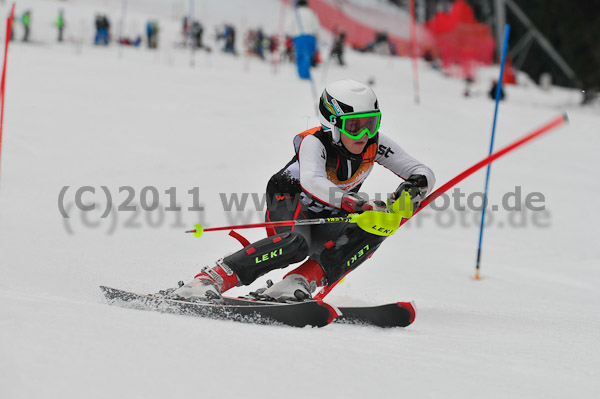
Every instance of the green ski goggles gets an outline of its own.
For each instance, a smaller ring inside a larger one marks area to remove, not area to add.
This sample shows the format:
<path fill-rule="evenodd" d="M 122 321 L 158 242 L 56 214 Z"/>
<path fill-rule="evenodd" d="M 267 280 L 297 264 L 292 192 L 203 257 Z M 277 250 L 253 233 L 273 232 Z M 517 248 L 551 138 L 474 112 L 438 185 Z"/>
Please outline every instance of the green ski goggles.
<path fill-rule="evenodd" d="M 340 131 L 349 137 L 356 140 L 362 138 L 366 133 L 370 139 L 376 136 L 380 127 L 381 113 L 380 111 L 374 111 L 372 112 L 360 113 L 331 116 L 331 122 L 338 127 Z"/>

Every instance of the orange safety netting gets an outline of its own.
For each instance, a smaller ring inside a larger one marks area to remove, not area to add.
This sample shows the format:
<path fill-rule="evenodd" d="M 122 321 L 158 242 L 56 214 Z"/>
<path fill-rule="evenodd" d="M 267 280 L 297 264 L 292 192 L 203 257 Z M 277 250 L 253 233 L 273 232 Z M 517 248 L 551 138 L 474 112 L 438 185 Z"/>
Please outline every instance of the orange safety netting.
<path fill-rule="evenodd" d="M 418 56 L 427 54 L 439 59 L 443 68 L 450 74 L 464 78 L 475 78 L 475 70 L 480 65 L 490 65 L 494 59 L 495 41 L 490 26 L 477 22 L 472 9 L 464 0 L 457 0 L 452 6 L 449 12 L 439 12 L 423 26 L 419 26 L 420 31 L 417 35 Z M 318 16 L 322 27 L 334 33 L 340 30 L 345 30 L 348 44 L 355 48 L 362 48 L 373 40 L 378 31 L 372 26 L 358 21 L 344 12 L 343 2 L 336 0 L 310 0 L 310 7 Z M 406 36 L 390 34 L 388 38 L 389 42 L 394 45 L 397 55 L 410 56 L 410 42 L 407 26 Z M 510 66 L 510 60 L 507 60 L 507 68 L 504 83 L 514 82 L 514 76 Z M 408 23 L 408 21 L 398 21 L 398 24 Z"/>
<path fill-rule="evenodd" d="M 354 48 L 362 48 L 373 41 L 379 30 L 367 24 L 358 21 L 344 12 L 343 3 L 339 3 L 335 0 L 311 0 L 309 4 L 311 9 L 317 14 L 322 27 L 331 32 L 335 33 L 342 30 L 346 33 L 347 43 Z M 402 37 L 396 34 L 388 33 L 388 42 L 394 46 L 397 55 L 408 56 L 410 48 L 410 39 L 408 35 L 408 19 L 405 21 L 398 21 L 398 25 L 406 21 L 406 37 Z M 419 43 L 423 46 L 432 44 L 430 35 L 423 32 L 418 38 Z"/>
<path fill-rule="evenodd" d="M 451 8 L 450 12 L 440 12 L 427 22 L 426 26 L 435 38 L 435 49 L 444 69 L 460 74 L 464 78 L 469 77 L 474 78 L 475 67 L 482 64 L 488 65 L 493 62 L 495 43 L 490 27 L 476 21 L 472 8 L 463 0 L 457 0 Z"/>

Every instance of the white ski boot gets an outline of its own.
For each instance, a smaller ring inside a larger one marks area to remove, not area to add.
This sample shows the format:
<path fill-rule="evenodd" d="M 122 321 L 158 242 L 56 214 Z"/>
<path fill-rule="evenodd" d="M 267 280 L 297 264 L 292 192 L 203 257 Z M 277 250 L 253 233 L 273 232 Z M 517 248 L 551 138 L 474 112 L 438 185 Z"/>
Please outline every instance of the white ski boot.
<path fill-rule="evenodd" d="M 186 300 L 217 301 L 222 301 L 222 293 L 235 286 L 240 282 L 237 276 L 222 260 L 218 260 L 215 267 L 210 268 L 207 266 L 190 282 L 181 286 L 174 291 L 172 295 Z"/>
<path fill-rule="evenodd" d="M 312 299 L 311 293 L 316 290 L 316 284 L 313 280 L 310 284 L 305 276 L 298 274 L 288 274 L 283 280 L 266 289 L 262 294 L 279 302 L 292 301 L 304 301 L 302 300 Z"/>

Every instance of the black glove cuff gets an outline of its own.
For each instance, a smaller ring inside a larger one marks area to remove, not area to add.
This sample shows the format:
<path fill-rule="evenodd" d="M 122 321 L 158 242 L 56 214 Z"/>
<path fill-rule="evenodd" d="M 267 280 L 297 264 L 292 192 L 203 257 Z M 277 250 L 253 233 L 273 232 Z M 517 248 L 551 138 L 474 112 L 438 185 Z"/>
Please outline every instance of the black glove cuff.
<path fill-rule="evenodd" d="M 406 181 L 411 183 L 415 186 L 420 188 L 428 186 L 428 182 L 426 177 L 424 175 L 414 174 L 416 175 L 411 175 Z"/>

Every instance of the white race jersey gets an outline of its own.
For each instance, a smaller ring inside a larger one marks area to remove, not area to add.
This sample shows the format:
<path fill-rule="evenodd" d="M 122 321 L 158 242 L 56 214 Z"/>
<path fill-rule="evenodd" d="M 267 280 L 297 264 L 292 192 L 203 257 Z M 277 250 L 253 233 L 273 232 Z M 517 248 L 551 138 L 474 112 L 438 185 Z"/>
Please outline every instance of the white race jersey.
<path fill-rule="evenodd" d="M 357 192 L 370 173 L 375 162 L 382 165 L 400 177 L 406 180 L 409 176 L 416 174 L 425 175 L 428 183 L 427 192 L 431 192 L 435 182 L 435 176 L 431 169 L 418 161 L 407 153 L 396 143 L 388 137 L 380 133 L 374 138 L 369 140 L 362 154 L 351 158 L 334 147 L 330 140 L 329 135 L 318 127 L 306 131 L 298 135 L 294 139 L 296 155 L 282 170 L 272 177 L 269 187 L 271 194 L 284 194 L 289 195 L 300 194 L 302 203 L 310 210 L 318 213 L 324 211 L 335 213 L 341 209 L 341 196 L 348 191 Z"/>

